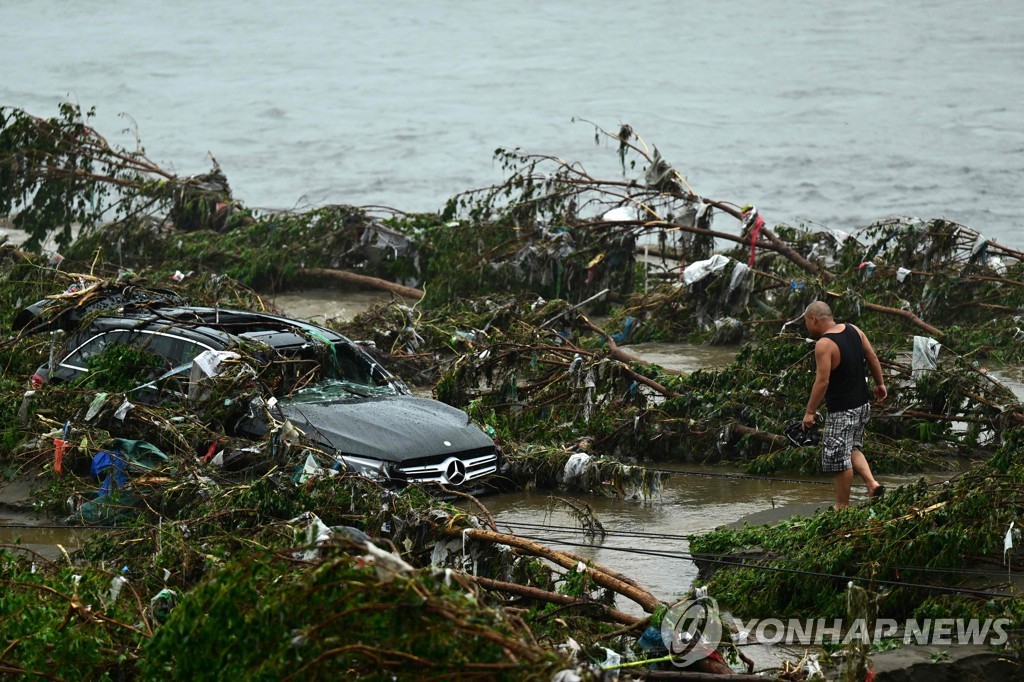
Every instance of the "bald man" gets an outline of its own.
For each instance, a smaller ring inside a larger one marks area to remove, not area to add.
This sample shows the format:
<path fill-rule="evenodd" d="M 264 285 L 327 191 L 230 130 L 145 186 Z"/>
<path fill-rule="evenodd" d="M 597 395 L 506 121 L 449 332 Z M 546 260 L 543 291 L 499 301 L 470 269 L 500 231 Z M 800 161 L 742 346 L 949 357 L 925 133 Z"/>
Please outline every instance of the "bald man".
<path fill-rule="evenodd" d="M 816 377 L 802 422 L 805 430 L 815 423 L 818 408 L 824 398 L 829 411 L 823 435 L 822 470 L 835 475 L 836 509 L 848 506 L 854 471 L 864 480 L 869 497 L 880 497 L 885 488 L 875 480 L 862 450 L 865 427 L 870 414 L 870 398 L 865 377 L 865 364 L 873 377 L 875 398 L 881 402 L 887 395 L 880 364 L 871 344 L 865 334 L 852 324 L 835 322 L 831 309 L 823 301 L 815 301 L 806 308 L 803 317 L 810 336 L 817 339 L 815 347 Z"/>

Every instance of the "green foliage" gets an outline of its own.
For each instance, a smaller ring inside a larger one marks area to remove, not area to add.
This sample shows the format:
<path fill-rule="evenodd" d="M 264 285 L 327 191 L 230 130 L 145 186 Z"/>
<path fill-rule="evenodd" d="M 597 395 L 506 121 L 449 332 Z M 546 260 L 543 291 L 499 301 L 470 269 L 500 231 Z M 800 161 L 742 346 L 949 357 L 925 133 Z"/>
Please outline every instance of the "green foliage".
<path fill-rule="evenodd" d="M 885 594 L 878 617 L 901 619 L 909 617 L 1010 617 L 1019 624 L 1020 614 L 1012 599 L 997 596 L 985 602 L 975 595 L 937 592 L 921 586 L 974 589 L 993 580 L 970 573 L 980 565 L 998 564 L 1002 559 L 1002 533 L 1024 510 L 1020 493 L 1024 472 L 1018 465 L 1002 476 L 984 466 L 942 484 L 930 486 L 923 481 L 889 491 L 884 501 L 873 501 L 870 506 L 820 513 L 811 518 L 797 518 L 772 526 L 747 527 L 741 530 L 719 530 L 691 539 L 691 548 L 695 555 L 719 556 L 744 551 L 764 556 L 754 562 L 781 569 L 718 567 L 708 581 L 719 602 L 748 615 L 784 617 L 810 614 L 827 619 L 844 615 L 846 576 L 866 579 L 867 586 L 873 578 L 907 585 L 878 585 Z"/>
<path fill-rule="evenodd" d="M 88 372 L 75 379 L 73 385 L 77 388 L 99 390 L 114 392 L 124 392 L 156 378 L 161 370 L 167 370 L 166 361 L 156 353 L 130 345 L 117 343 L 107 346 L 99 353 L 87 359 Z"/>
<path fill-rule="evenodd" d="M 547 678 L 557 658 L 519 642 L 515 628 L 460 589 L 450 588 L 427 572 L 382 583 L 370 568 L 358 568 L 350 557 L 334 555 L 305 567 L 273 556 L 257 556 L 227 565 L 183 600 L 146 648 L 142 672 L 143 678 L 277 680 L 297 675 L 310 680 L 338 679 L 338 675 L 374 679 L 477 674 L 496 679 Z M 508 662 L 507 645 L 517 652 L 518 663 Z"/>
<path fill-rule="evenodd" d="M 357 244 L 360 232 L 369 221 L 361 209 L 343 206 L 328 206 L 300 214 L 276 213 L 259 216 L 247 214 L 246 219 L 222 231 L 207 229 L 166 233 L 144 222 L 130 221 L 105 227 L 81 238 L 67 254 L 69 258 L 87 258 L 98 250 L 132 261 L 133 267 L 148 266 L 167 277 L 176 271 L 213 272 L 249 286 L 266 290 L 280 287 L 282 283 L 291 279 L 303 268 L 334 267 L 340 257 Z"/>
<path fill-rule="evenodd" d="M 12 380 L 5 377 L 0 377 L 0 481 L 4 478 L 5 469 L 9 466 L 16 468 L 13 459 L 7 464 L 8 456 L 27 436 L 28 430 L 19 424 L 18 414 L 22 401 L 22 392 L 25 385 L 23 381 Z"/>
<path fill-rule="evenodd" d="M 73 226 L 87 233 L 103 221 L 122 221 L 167 220 L 182 230 L 221 229 L 247 221 L 247 213 L 232 200 L 226 179 L 216 166 L 207 174 L 182 180 L 160 168 L 147 158 L 140 144 L 134 150 L 112 145 L 88 124 L 95 109 L 83 112 L 77 104 L 61 103 L 57 116 L 45 120 L 13 107 L 0 107 L 0 215 L 14 215 L 13 226 L 29 233 L 28 249 L 35 250 L 51 235 L 61 248 L 71 245 Z"/>
<path fill-rule="evenodd" d="M 135 621 L 137 601 L 133 598 L 131 585 L 125 585 L 117 601 L 110 600 L 112 573 L 94 567 L 42 565 L 17 557 L 7 549 L 0 549 L 0 638 L 6 644 L 0 660 L 0 672 L 23 677 L 48 677 L 57 670 L 62 679 L 118 680 L 134 677 L 140 648 L 147 638 L 145 628 Z"/>
<path fill-rule="evenodd" d="M 58 230 L 57 240 L 60 245 L 70 244 L 73 224 L 89 225 L 97 223 L 106 209 L 107 188 L 94 182 L 92 176 L 112 171 L 110 165 L 102 163 L 96 156 L 105 143 L 87 123 L 95 112 L 91 109 L 83 114 L 79 106 L 69 103 L 61 103 L 58 116 L 43 120 L 22 110 L 8 107 L 0 108 L 0 215 L 8 215 L 15 211 L 14 226 L 31 234 L 30 247 L 39 245 L 52 230 Z"/>

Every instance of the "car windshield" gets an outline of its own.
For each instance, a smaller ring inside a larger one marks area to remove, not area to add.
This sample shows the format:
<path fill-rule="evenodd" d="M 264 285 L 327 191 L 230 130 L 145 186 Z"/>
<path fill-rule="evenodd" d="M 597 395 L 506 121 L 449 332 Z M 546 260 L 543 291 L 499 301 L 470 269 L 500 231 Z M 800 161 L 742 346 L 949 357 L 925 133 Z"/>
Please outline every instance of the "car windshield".
<path fill-rule="evenodd" d="M 392 384 L 378 385 L 371 385 L 340 379 L 325 379 L 299 390 L 285 400 L 296 403 L 309 403 L 374 397 L 393 396 L 401 394 Z"/>

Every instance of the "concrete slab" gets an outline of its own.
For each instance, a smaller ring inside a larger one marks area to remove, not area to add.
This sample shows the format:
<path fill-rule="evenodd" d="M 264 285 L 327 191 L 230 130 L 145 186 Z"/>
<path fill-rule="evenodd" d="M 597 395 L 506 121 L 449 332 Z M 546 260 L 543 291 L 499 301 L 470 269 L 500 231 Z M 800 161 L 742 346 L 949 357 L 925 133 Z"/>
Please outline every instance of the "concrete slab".
<path fill-rule="evenodd" d="M 788 505 L 765 510 L 746 515 L 733 523 L 723 526 L 723 528 L 741 529 L 746 525 L 758 525 L 775 524 L 781 521 L 787 520 L 794 516 L 805 517 L 810 517 L 831 507 L 832 502 L 827 500 L 819 503 L 805 503 Z"/>
<path fill-rule="evenodd" d="M 952 646 L 928 645 L 924 646 L 909 646 L 873 655 L 872 660 L 876 674 L 876 682 L 966 682 L 970 680 L 984 680 L 988 682 L 1014 681 L 1024 679 L 1024 668 L 1018 660 L 984 645 L 958 645 Z"/>

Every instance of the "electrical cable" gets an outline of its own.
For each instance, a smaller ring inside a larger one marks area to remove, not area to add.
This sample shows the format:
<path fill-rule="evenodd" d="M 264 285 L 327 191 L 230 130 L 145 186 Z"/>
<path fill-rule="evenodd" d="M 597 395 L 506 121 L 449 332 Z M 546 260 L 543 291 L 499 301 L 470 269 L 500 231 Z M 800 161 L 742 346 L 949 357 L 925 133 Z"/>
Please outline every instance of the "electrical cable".
<path fill-rule="evenodd" d="M 105 530 L 122 530 L 130 527 L 126 526 L 94 526 L 72 525 L 37 525 L 15 524 L 0 524 L 0 529 L 11 529 L 34 530 L 40 529 L 51 530 L 75 530 L 82 531 Z"/>
<path fill-rule="evenodd" d="M 886 569 L 954 574 L 969 576 L 1005 576 L 1024 575 L 1024 573 L 1001 570 L 931 567 L 894 565 L 881 567 Z M 497 522 L 510 528 L 515 527 L 527 528 L 534 531 L 558 533 L 570 532 L 577 534 L 589 534 L 588 530 L 577 527 L 552 525 L 510 521 L 498 518 Z M 605 536 L 616 537 L 673 541 L 678 540 L 688 541 L 690 536 L 682 535 L 621 531 L 604 529 L 603 533 L 599 531 L 593 534 L 601 534 Z M 702 554 L 701 557 L 730 557 L 735 555 L 727 554 Z M 773 557 L 772 561 L 798 561 L 798 559 L 787 557 Z M 590 544 L 585 546 L 613 549 L 611 546 Z"/>
<path fill-rule="evenodd" d="M 876 578 L 869 578 L 850 576 L 774 566 L 711 558 L 716 555 L 695 555 L 683 553 L 674 553 L 636 548 L 612 547 L 601 547 L 606 550 L 696 562 L 699 560 L 723 565 L 787 573 L 840 580 L 851 582 L 856 581 L 867 582 L 878 585 L 887 585 L 895 587 L 914 588 L 942 592 L 992 598 L 1022 598 L 1019 594 L 1006 593 L 908 582 Z M 593 547 L 593 545 L 573 542 L 562 539 L 552 539 L 519 535 L 520 538 L 541 542 L 553 542 L 572 547 Z"/>
<path fill-rule="evenodd" d="M 705 472 L 671 469 L 651 468 L 640 465 L 635 465 L 642 468 L 646 471 L 671 475 L 678 475 L 713 478 L 745 480 L 755 480 L 790 483 L 811 484 L 818 485 L 833 486 L 835 481 L 822 481 L 803 479 L 793 479 L 743 474 L 712 472 Z"/>

